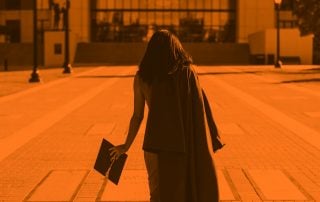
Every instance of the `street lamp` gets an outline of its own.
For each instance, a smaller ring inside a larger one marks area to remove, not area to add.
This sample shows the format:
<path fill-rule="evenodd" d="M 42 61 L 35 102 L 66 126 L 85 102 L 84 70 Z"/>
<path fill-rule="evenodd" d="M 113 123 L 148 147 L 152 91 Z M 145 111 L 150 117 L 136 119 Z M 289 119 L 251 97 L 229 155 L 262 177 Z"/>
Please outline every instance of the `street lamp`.
<path fill-rule="evenodd" d="M 282 0 L 274 0 L 276 7 L 276 21 L 277 25 L 276 38 L 276 53 L 275 68 L 281 68 L 282 64 L 282 63 L 280 59 L 280 7 Z"/>
<path fill-rule="evenodd" d="M 69 60 L 70 60 L 70 56 L 69 51 L 70 47 L 69 46 L 69 14 L 70 4 L 70 0 L 66 0 L 66 4 L 65 7 L 63 14 L 63 19 L 65 35 L 65 53 L 64 69 L 63 73 L 67 74 L 72 72 L 72 67 Z"/>
<path fill-rule="evenodd" d="M 33 67 L 33 71 L 29 80 L 29 82 L 40 82 L 40 79 L 38 71 L 38 49 L 37 32 L 37 0 L 33 0 L 33 61 L 34 65 Z"/>

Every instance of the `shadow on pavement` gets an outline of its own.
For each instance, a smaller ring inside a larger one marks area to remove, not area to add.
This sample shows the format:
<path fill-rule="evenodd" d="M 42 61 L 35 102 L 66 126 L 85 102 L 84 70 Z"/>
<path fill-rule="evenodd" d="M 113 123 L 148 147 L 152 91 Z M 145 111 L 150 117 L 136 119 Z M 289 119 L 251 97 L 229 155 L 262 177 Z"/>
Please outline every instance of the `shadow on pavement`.
<path fill-rule="evenodd" d="M 114 78 L 131 78 L 135 76 L 134 74 L 130 75 L 92 75 L 78 76 L 75 78 L 101 78 L 105 79 Z"/>
<path fill-rule="evenodd" d="M 227 75 L 231 74 L 229 75 L 236 74 L 253 74 L 262 73 L 259 71 L 243 71 L 239 72 L 208 72 L 198 73 L 199 76 L 212 75 Z"/>
<path fill-rule="evenodd" d="M 76 76 L 76 78 L 101 78 L 105 79 L 112 78 L 131 78 L 135 76 L 134 74 L 130 74 L 126 75 L 92 75 Z M 244 71 L 240 72 L 210 72 L 198 73 L 199 76 L 212 75 L 217 75 L 240 74 L 256 74 L 260 72 L 258 71 Z"/>
<path fill-rule="evenodd" d="M 306 69 L 303 71 L 319 71 L 320 73 L 320 67 L 317 67 L 313 68 Z"/>
<path fill-rule="evenodd" d="M 279 72 L 282 74 L 315 74 L 320 73 L 320 69 L 319 67 L 315 67 L 313 68 L 303 69 L 299 71 L 289 72 L 283 71 L 285 72 Z"/>
<path fill-rule="evenodd" d="M 280 74 L 287 75 L 302 75 L 315 74 L 319 74 L 320 72 L 320 70 L 301 70 L 303 71 L 295 72 L 279 72 Z"/>
<path fill-rule="evenodd" d="M 308 79 L 294 80 L 290 80 L 279 82 L 282 83 L 298 83 L 313 82 L 320 82 L 320 78 L 311 78 L 313 79 Z"/>

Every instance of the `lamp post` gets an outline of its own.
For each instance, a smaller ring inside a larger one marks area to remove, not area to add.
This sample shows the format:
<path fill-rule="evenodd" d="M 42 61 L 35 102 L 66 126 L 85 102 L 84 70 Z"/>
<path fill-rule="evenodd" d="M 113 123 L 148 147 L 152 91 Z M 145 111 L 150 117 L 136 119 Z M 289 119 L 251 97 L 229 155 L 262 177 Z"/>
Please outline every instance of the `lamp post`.
<path fill-rule="evenodd" d="M 29 82 L 40 82 L 40 79 L 38 71 L 38 49 L 37 32 L 37 0 L 33 0 L 33 61 L 34 65 L 33 67 L 33 71 L 29 80 Z"/>
<path fill-rule="evenodd" d="M 72 72 L 72 67 L 69 60 L 70 60 L 70 56 L 69 51 L 70 50 L 69 43 L 69 14 L 70 4 L 70 0 L 66 0 L 66 5 L 63 14 L 63 19 L 65 35 L 65 51 L 64 66 L 63 64 L 64 69 L 63 73 L 68 74 Z"/>
<path fill-rule="evenodd" d="M 280 7 L 282 0 L 274 0 L 276 7 L 276 22 L 277 26 L 276 35 L 276 56 L 275 65 L 274 63 L 275 67 L 276 68 L 281 68 L 282 64 L 282 63 L 280 59 Z"/>

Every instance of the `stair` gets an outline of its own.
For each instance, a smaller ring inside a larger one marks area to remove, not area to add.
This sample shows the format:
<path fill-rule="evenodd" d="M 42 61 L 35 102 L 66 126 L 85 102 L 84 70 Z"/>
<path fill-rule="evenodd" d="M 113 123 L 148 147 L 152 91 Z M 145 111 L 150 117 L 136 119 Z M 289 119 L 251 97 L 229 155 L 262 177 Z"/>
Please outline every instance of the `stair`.
<path fill-rule="evenodd" d="M 146 48 L 147 44 L 145 43 L 79 43 L 77 47 L 75 58 L 74 62 L 80 64 L 102 64 L 125 65 L 134 65 L 139 64 L 142 58 Z M 190 53 L 194 60 L 195 64 L 202 65 L 249 65 L 249 44 L 237 44 L 233 43 L 227 44 L 194 43 L 185 43 L 183 45 L 188 52 Z"/>
<path fill-rule="evenodd" d="M 221 44 L 199 43 L 189 43 L 184 45 L 185 49 L 190 53 L 194 60 L 195 64 L 202 65 L 248 65 L 250 60 L 249 45 L 247 44 L 239 44 L 231 43 Z"/>

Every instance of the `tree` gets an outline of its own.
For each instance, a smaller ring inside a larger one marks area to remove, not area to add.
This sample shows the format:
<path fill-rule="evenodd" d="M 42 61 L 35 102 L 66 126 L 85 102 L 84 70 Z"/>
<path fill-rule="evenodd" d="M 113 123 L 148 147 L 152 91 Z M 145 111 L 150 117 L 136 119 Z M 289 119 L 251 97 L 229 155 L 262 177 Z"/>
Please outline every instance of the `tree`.
<path fill-rule="evenodd" d="M 311 33 L 316 34 L 316 33 L 320 33 L 320 1 L 318 0 L 295 0 L 296 4 L 295 8 L 294 13 L 298 18 L 298 25 L 300 29 L 302 35 L 306 35 Z"/>
<path fill-rule="evenodd" d="M 314 49 L 314 54 L 319 58 L 317 60 L 319 64 L 320 56 L 320 5 L 320 1 L 318 0 L 295 0 L 295 5 L 294 14 L 297 16 L 298 20 L 298 26 L 300 30 L 300 32 L 302 36 L 310 34 L 314 34 L 315 38 Z M 317 51 L 319 53 L 315 54 Z"/>

